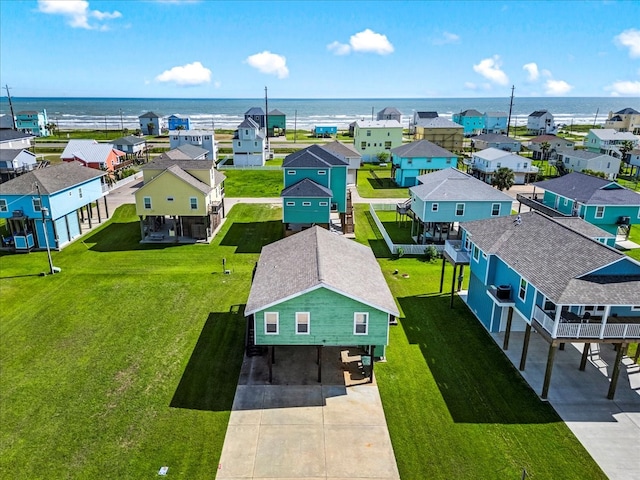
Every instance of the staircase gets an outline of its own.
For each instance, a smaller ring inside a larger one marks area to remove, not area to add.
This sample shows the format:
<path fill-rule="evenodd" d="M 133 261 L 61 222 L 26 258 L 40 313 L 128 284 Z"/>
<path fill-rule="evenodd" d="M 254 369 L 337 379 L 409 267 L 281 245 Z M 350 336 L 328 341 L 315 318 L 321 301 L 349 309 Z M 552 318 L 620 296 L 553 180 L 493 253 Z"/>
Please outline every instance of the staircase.
<path fill-rule="evenodd" d="M 249 316 L 251 317 L 247 317 L 247 329 L 246 342 L 245 352 L 248 357 L 264 355 L 267 351 L 267 347 L 263 346 L 259 346 L 255 345 L 255 336 L 254 327 L 253 316 Z"/>
<path fill-rule="evenodd" d="M 354 224 L 353 207 L 351 191 L 349 190 L 347 191 L 346 212 L 343 214 L 341 214 L 341 221 L 343 234 L 354 234 Z"/>

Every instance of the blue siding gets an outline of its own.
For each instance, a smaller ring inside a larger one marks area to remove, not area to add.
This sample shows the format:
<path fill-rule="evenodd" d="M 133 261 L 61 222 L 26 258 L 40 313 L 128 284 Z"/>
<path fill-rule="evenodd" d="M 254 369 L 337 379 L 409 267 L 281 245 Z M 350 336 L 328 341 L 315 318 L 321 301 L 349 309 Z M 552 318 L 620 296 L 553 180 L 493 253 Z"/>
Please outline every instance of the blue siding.
<path fill-rule="evenodd" d="M 472 270 L 469 280 L 468 294 L 467 298 L 468 306 L 477 317 L 487 330 L 490 330 L 493 308 L 493 303 L 487 295 L 486 293 L 486 289 L 483 283 L 483 279 L 479 278 Z"/>
<path fill-rule="evenodd" d="M 471 202 L 435 202 L 429 201 L 424 204 L 420 210 L 414 209 L 412 204 L 413 212 L 423 213 L 420 217 L 422 221 L 433 222 L 460 222 L 487 219 L 492 217 L 492 207 L 495 202 L 500 204 L 500 216 L 507 216 L 511 214 L 512 201 L 490 202 L 481 202 L 477 201 Z M 456 205 L 459 203 L 465 203 L 463 216 L 456 216 Z M 438 211 L 433 213 L 432 208 L 433 203 L 438 203 Z M 415 208 L 420 208 L 417 204 Z"/>
<path fill-rule="evenodd" d="M 640 275 L 640 265 L 635 264 L 631 260 L 627 259 L 623 259 L 610 265 L 604 267 L 594 272 L 594 274 L 603 275 Z M 638 302 L 640 305 L 640 292 L 638 292 Z"/>

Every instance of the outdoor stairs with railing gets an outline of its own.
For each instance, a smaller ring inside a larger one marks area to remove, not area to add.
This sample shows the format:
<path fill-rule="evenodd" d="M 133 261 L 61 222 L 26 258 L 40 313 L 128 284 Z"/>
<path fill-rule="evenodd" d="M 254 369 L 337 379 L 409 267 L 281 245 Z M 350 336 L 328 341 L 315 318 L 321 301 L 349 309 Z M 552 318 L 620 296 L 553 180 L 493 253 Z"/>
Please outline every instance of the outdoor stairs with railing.
<path fill-rule="evenodd" d="M 354 224 L 353 207 L 351 191 L 349 189 L 347 192 L 346 207 L 346 211 L 341 217 L 341 223 L 343 234 L 349 234 L 354 233 Z"/>
<path fill-rule="evenodd" d="M 255 339 L 254 324 L 251 318 L 247 318 L 247 328 L 246 349 L 245 349 L 247 357 L 258 356 L 265 354 L 267 350 L 267 348 L 263 346 L 259 346 L 255 344 Z"/>

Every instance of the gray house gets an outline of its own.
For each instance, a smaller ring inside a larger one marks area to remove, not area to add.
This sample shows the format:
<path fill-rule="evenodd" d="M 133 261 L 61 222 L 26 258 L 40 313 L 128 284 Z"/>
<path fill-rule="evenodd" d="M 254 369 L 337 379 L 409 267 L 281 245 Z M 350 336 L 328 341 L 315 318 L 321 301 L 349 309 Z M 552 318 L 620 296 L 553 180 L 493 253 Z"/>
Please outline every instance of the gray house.
<path fill-rule="evenodd" d="M 473 138 L 471 142 L 472 147 L 478 150 L 483 150 L 489 148 L 494 148 L 510 152 L 520 152 L 521 148 L 521 143 L 518 141 L 505 135 L 493 133 L 485 133 Z"/>
<path fill-rule="evenodd" d="M 161 117 L 155 113 L 151 111 L 143 114 L 138 117 L 139 120 L 140 129 L 144 135 L 157 135 L 161 134 L 162 128 Z"/>
<path fill-rule="evenodd" d="M 386 107 L 377 113 L 377 120 L 395 120 L 402 124 L 402 114 L 397 108 L 393 107 Z"/>

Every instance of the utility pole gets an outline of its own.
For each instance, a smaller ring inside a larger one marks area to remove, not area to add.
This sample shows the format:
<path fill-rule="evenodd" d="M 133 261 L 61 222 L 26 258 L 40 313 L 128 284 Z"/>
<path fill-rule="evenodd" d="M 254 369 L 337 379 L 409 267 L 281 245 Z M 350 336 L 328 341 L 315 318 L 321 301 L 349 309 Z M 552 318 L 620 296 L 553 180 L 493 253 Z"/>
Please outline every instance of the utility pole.
<path fill-rule="evenodd" d="M 45 214 L 48 213 L 48 208 L 45 208 L 42 201 L 42 197 L 39 185 L 36 181 L 35 185 L 39 198 L 40 204 L 40 208 L 42 216 L 43 229 L 45 242 L 48 258 L 49 265 L 51 274 L 54 274 L 54 268 L 51 256 L 49 244 L 48 239 L 48 234 L 46 224 L 46 219 Z"/>
<path fill-rule="evenodd" d="M 122 135 L 124 136 L 123 116 L 123 115 L 121 107 L 119 110 L 120 114 L 121 126 Z"/>
<path fill-rule="evenodd" d="M 16 125 L 14 112 L 11 98 L 10 93 L 10 87 L 7 86 L 9 85 L 5 85 L 5 88 L 7 92 L 8 101 L 10 109 L 12 124 L 13 130 L 17 130 L 17 126 Z"/>
<path fill-rule="evenodd" d="M 269 153 L 270 149 L 268 130 L 268 97 L 267 86 L 264 87 L 265 93 L 265 115 L 264 119 L 265 123 L 265 130 L 266 144 L 267 150 Z"/>
<path fill-rule="evenodd" d="M 599 112 L 599 108 L 598 106 L 594 119 L 593 128 L 595 129 L 597 118 Z"/>
<path fill-rule="evenodd" d="M 297 133 L 297 110 L 298 109 L 294 110 L 294 143 L 296 143 Z"/>
<path fill-rule="evenodd" d="M 514 88 L 516 88 L 512 85 L 511 97 L 510 102 L 509 113 L 507 127 L 507 137 L 509 137 L 510 127 L 512 111 L 514 94 Z"/>
<path fill-rule="evenodd" d="M 371 121 L 373 121 L 374 117 L 374 106 L 372 106 L 371 115 Z"/>

